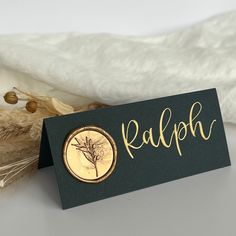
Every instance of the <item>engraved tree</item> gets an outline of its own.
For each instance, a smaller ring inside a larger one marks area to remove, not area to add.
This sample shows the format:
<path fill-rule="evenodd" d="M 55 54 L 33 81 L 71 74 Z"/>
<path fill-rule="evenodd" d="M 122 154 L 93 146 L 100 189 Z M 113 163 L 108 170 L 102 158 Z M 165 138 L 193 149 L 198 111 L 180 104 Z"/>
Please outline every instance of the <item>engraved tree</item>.
<path fill-rule="evenodd" d="M 103 151 L 101 150 L 100 149 L 101 145 L 98 145 L 97 141 L 94 142 L 92 139 L 86 136 L 85 140 L 79 140 L 79 139 L 75 137 L 77 144 L 70 144 L 74 146 L 75 146 L 77 150 L 81 151 L 86 159 L 94 166 L 96 174 L 96 177 L 98 177 L 98 171 L 97 164 L 98 160 L 100 160 L 103 155 Z"/>

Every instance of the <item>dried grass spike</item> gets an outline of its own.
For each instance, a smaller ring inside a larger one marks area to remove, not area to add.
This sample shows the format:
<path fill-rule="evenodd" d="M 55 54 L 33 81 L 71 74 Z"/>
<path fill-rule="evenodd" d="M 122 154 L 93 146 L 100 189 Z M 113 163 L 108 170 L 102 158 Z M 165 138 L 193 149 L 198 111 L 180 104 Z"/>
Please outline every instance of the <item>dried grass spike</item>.
<path fill-rule="evenodd" d="M 9 124 L 8 126 L 4 127 L 0 127 L 0 141 L 4 141 L 14 137 L 17 137 L 21 135 L 27 134 L 30 130 L 32 126 L 33 125 L 21 126 L 17 124 Z"/>

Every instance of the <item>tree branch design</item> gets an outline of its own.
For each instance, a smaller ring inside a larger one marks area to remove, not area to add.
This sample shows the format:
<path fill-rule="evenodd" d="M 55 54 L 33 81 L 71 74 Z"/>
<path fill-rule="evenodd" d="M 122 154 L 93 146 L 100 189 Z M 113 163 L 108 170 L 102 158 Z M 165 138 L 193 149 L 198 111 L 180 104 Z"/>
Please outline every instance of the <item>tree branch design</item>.
<path fill-rule="evenodd" d="M 70 144 L 74 146 L 75 146 L 77 150 L 82 152 L 85 158 L 94 166 L 96 174 L 96 177 L 98 177 L 98 173 L 97 162 L 101 157 L 102 155 L 96 151 L 97 144 L 96 140 L 95 142 L 90 138 L 86 136 L 85 141 L 81 140 L 81 141 L 77 138 L 75 137 L 77 144 Z"/>

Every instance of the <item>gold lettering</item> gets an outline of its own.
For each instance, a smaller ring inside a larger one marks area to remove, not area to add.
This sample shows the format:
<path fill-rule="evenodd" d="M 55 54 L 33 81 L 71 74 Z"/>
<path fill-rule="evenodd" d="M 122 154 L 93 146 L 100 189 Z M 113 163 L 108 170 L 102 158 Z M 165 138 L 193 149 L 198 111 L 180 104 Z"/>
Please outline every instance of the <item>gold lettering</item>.
<path fill-rule="evenodd" d="M 198 116 L 201 113 L 202 109 L 202 104 L 199 102 L 195 102 L 192 106 L 190 110 L 189 118 L 189 122 L 190 130 L 193 136 L 196 137 L 196 131 L 198 127 L 201 136 L 204 140 L 208 140 L 211 136 L 213 124 L 217 121 L 215 119 L 211 122 L 209 130 L 208 135 L 205 134 L 202 122 L 201 121 L 197 121 L 195 125 L 193 125 L 193 122 Z M 194 110 L 196 106 L 198 106 L 198 110 L 196 115 L 195 116 L 193 115 L 194 111 Z"/>
<path fill-rule="evenodd" d="M 174 142 L 174 144 L 179 155 L 182 156 L 181 141 L 184 141 L 189 133 L 195 138 L 197 138 L 197 132 L 199 132 L 199 137 L 206 141 L 209 140 L 212 135 L 213 126 L 216 122 L 215 118 L 211 123 L 207 132 L 203 125 L 202 121 L 198 120 L 197 119 L 202 111 L 202 104 L 199 102 L 195 102 L 191 107 L 189 112 L 188 123 L 181 121 L 178 123 L 174 123 L 171 132 L 167 132 L 171 134 L 169 140 L 167 139 L 166 134 L 166 130 L 170 128 L 170 124 L 172 116 L 172 110 L 169 108 L 164 109 L 160 116 L 159 123 L 159 133 L 156 139 L 152 129 L 152 127 L 144 131 L 141 135 L 139 134 L 140 130 L 138 121 L 134 120 L 130 120 L 126 127 L 124 122 L 121 126 L 123 141 L 126 149 L 130 157 L 134 159 L 134 156 L 130 149 L 139 150 L 145 143 L 145 145 L 149 144 L 155 148 L 158 148 L 161 144 L 165 147 L 170 149 Z M 130 131 L 132 131 L 132 136 L 131 138 Z"/>
<path fill-rule="evenodd" d="M 138 135 L 139 127 L 138 122 L 135 120 L 130 120 L 127 126 L 127 127 L 125 132 L 125 126 L 123 122 L 122 125 L 122 135 L 123 139 L 126 149 L 131 157 L 134 158 L 134 157 L 130 150 L 130 147 L 134 149 L 138 149 L 141 148 L 144 143 L 141 143 L 141 145 L 137 146 L 132 145 L 132 144 L 135 140 Z M 133 137 L 129 142 L 129 132 L 131 124 L 134 124 L 135 132 Z"/>

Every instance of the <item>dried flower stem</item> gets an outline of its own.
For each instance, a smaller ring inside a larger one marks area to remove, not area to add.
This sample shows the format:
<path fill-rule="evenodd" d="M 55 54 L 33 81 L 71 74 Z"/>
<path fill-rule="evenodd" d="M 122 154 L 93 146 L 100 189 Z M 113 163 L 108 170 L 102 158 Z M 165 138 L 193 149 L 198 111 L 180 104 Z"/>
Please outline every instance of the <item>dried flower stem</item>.
<path fill-rule="evenodd" d="M 0 167 L 0 187 L 2 187 L 3 188 L 6 184 L 8 182 L 14 177 L 21 173 L 23 170 L 32 165 L 38 161 L 38 155 L 37 155 L 23 159 L 19 161 L 4 165 Z"/>

